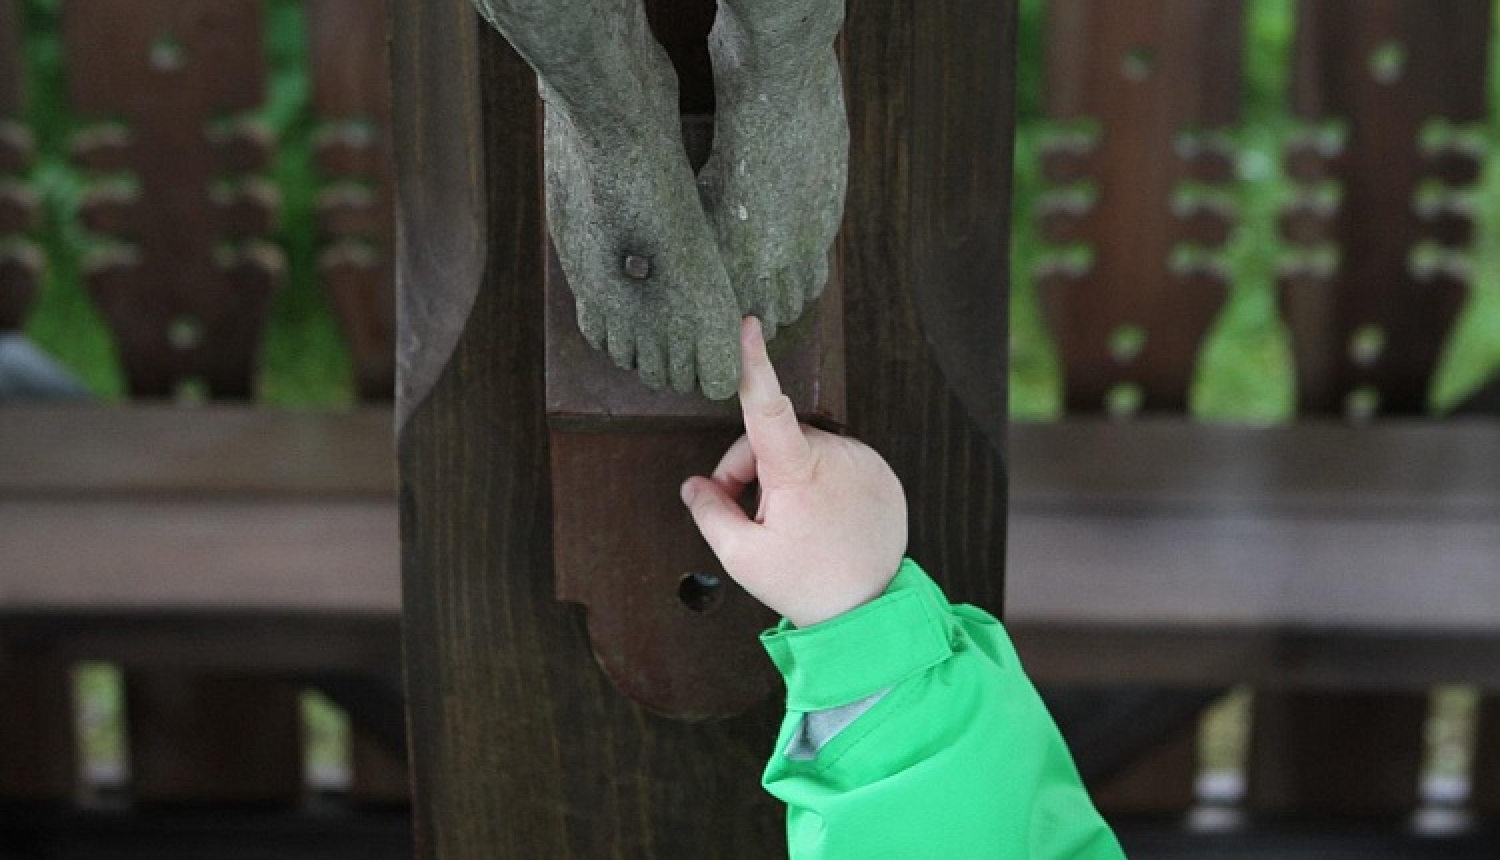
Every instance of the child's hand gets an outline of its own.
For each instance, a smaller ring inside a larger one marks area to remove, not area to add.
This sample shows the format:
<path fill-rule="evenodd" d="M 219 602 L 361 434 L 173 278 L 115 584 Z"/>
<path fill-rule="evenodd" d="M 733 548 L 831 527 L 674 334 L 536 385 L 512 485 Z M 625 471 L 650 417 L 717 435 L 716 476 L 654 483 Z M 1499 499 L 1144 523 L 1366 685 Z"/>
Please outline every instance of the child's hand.
<path fill-rule="evenodd" d="M 880 596 L 896 573 L 907 548 L 907 512 L 903 490 L 895 475 L 879 455 L 860 442 L 800 425 L 769 361 L 759 321 L 746 317 L 741 329 L 742 375 L 740 394 L 747 434 L 730 448 L 710 478 L 692 477 L 683 485 L 682 496 L 704 537 L 730 575 L 753 596 L 801 628 L 835 617 Z M 736 501 L 756 479 L 760 486 L 759 512 L 750 520 Z"/>

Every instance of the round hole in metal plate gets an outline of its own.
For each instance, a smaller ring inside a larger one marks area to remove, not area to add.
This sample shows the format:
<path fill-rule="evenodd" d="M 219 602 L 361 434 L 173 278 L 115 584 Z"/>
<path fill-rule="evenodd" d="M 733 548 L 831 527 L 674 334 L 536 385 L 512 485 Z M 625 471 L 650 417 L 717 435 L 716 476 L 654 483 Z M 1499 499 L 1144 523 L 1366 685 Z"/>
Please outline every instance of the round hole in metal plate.
<path fill-rule="evenodd" d="M 722 604 L 725 591 L 725 584 L 722 577 L 712 574 L 697 572 L 684 575 L 679 582 L 678 593 L 679 600 L 690 610 L 699 613 L 708 612 Z"/>

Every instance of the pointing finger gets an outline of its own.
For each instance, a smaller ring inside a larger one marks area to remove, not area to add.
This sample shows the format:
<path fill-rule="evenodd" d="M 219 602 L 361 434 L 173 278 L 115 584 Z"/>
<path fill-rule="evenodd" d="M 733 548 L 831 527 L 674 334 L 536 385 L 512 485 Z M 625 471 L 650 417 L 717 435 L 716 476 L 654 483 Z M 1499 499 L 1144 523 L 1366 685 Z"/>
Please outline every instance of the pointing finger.
<path fill-rule="evenodd" d="M 779 381 L 769 358 L 759 321 L 747 316 L 741 329 L 742 373 L 740 394 L 747 435 L 760 469 L 760 480 L 801 477 L 807 470 L 812 462 L 811 450 L 799 424 L 790 399 L 782 393 Z"/>

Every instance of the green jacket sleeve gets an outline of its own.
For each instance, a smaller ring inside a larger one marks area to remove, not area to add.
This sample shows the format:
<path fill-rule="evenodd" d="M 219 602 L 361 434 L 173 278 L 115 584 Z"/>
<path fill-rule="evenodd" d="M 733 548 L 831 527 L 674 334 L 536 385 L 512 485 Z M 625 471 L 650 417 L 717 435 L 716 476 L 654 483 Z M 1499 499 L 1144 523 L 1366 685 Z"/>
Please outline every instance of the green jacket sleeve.
<path fill-rule="evenodd" d="M 907 559 L 882 597 L 833 620 L 801 630 L 786 622 L 761 636 L 764 646 L 787 682 L 787 713 L 763 781 L 767 790 L 787 804 L 788 843 L 791 860 L 866 860 L 932 858 L 947 860 L 1118 860 L 1124 853 L 1089 799 L 1058 730 L 1023 671 L 1001 623 L 976 607 L 949 604 L 939 588 L 915 563 Z"/>

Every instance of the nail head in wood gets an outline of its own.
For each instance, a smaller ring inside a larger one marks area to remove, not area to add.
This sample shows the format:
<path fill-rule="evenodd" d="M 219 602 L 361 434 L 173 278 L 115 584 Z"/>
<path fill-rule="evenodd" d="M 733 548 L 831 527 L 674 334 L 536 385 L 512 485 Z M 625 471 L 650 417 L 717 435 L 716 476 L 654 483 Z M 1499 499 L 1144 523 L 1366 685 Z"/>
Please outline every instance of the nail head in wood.
<path fill-rule="evenodd" d="M 652 266 L 649 258 L 636 255 L 626 255 L 623 266 L 625 273 L 631 278 L 637 280 L 643 280 L 651 276 Z"/>

